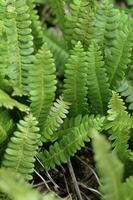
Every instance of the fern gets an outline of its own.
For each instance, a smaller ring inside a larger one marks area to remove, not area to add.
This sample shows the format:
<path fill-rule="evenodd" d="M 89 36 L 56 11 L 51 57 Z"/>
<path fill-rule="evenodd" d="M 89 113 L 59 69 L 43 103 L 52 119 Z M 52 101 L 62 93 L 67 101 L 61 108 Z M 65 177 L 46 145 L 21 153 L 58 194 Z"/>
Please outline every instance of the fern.
<path fill-rule="evenodd" d="M 118 34 L 117 39 L 113 42 L 113 46 L 110 51 L 110 55 L 108 56 L 108 60 L 106 64 L 107 71 L 111 88 L 116 89 L 121 81 L 122 81 L 124 77 L 125 71 L 130 60 L 133 45 L 132 28 L 133 27 L 129 27 L 129 26 L 133 26 L 127 20 L 128 20 L 126 16 L 126 20 L 124 15 L 121 16 L 123 16 L 122 21 L 123 19 L 122 23 L 127 23 L 127 24 L 121 25 L 126 27 L 124 27 L 122 32 L 121 30 Z"/>
<path fill-rule="evenodd" d="M 39 16 L 36 9 L 35 8 L 35 4 L 34 0 L 27 0 L 27 4 L 29 7 L 30 11 L 31 25 L 32 31 L 34 42 L 34 48 L 35 52 L 37 52 L 39 48 L 43 45 L 43 34 L 44 36 L 42 25 L 39 19 Z"/>
<path fill-rule="evenodd" d="M 4 144 L 3 143 L 8 137 L 8 135 L 12 127 L 12 122 L 13 124 L 12 119 L 10 119 L 10 117 L 8 113 L 9 112 L 4 111 L 6 110 L 1 110 L 0 115 L 0 144 Z"/>
<path fill-rule="evenodd" d="M 133 177 L 129 177 L 126 181 L 125 184 L 124 182 L 121 190 L 122 195 L 121 195 L 123 200 L 125 199 L 132 200 L 133 198 L 133 191 L 132 193 L 133 189 Z"/>
<path fill-rule="evenodd" d="M 97 7 L 96 11 L 95 26 L 95 37 L 98 42 L 104 49 L 105 56 L 107 56 L 107 53 L 109 49 L 113 44 L 113 42 L 115 39 L 117 35 L 118 31 L 119 22 L 120 16 L 119 10 L 115 9 L 114 8 L 110 1 L 111 0 L 102 0 L 102 2 Z"/>
<path fill-rule="evenodd" d="M 53 107 L 52 107 L 47 119 L 44 124 L 44 128 L 42 134 L 42 140 L 45 141 L 50 140 L 50 139 L 54 133 L 56 131 L 57 131 L 60 126 L 63 122 L 63 119 L 67 117 L 66 116 L 68 113 L 68 108 L 69 110 L 68 103 L 64 102 L 61 98 L 57 100 L 58 101 L 54 103 Z"/>
<path fill-rule="evenodd" d="M 125 79 L 125 80 L 122 81 L 121 85 L 118 90 L 119 93 L 120 91 L 121 96 L 125 98 L 125 101 L 129 104 L 128 108 L 129 110 L 133 110 L 133 86 L 132 81 L 129 81 Z"/>
<path fill-rule="evenodd" d="M 0 192 L 1 190 L 4 194 L 2 195 L 3 199 L 4 200 L 9 200 L 9 196 L 10 198 L 10 200 L 12 199 L 15 200 L 30 200 L 32 197 L 32 200 L 48 200 L 46 199 L 53 200 L 59 200 L 60 198 L 52 192 L 47 194 L 43 194 L 39 193 L 39 191 L 32 188 L 30 184 L 24 181 L 20 175 L 15 173 L 10 170 L 5 170 L 3 167 L 0 171 Z M 7 195 L 4 195 L 5 194 Z"/>
<path fill-rule="evenodd" d="M 56 78 L 55 71 L 56 71 L 53 58 L 52 59 L 52 55 L 48 48 L 46 44 L 39 50 L 39 51 L 36 56 L 36 58 L 32 67 L 29 74 L 29 81 L 30 93 L 31 105 L 31 109 L 33 113 L 38 120 L 40 125 L 40 127 L 42 127 L 44 122 L 46 119 L 49 112 L 55 96 L 56 84 Z M 35 73 L 36 70 L 36 74 Z"/>
<path fill-rule="evenodd" d="M 9 109 L 13 109 L 15 107 L 19 109 L 21 111 L 25 112 L 29 112 L 29 108 L 27 106 L 20 103 L 13 99 L 7 94 L 3 91 L 1 89 L 0 91 L 0 107 L 4 106 L 5 108 Z"/>
<path fill-rule="evenodd" d="M 83 147 L 84 147 L 85 143 L 86 142 L 90 141 L 90 135 L 92 131 L 93 128 L 98 127 L 99 130 L 102 125 L 103 121 L 103 119 L 99 119 L 98 124 L 94 122 L 98 122 L 92 119 L 93 120 L 86 118 L 88 119 L 84 121 L 86 122 L 80 124 L 79 127 L 76 127 L 70 130 L 71 129 L 66 130 L 66 132 L 64 136 L 58 141 L 60 142 L 55 142 L 54 144 L 49 147 L 49 151 L 45 150 L 44 152 L 39 154 L 39 158 L 44 165 L 45 169 L 48 170 L 51 168 L 55 168 L 56 165 L 60 165 L 62 163 L 66 163 L 70 158 L 70 157 L 75 155 L 75 153 Z"/>
<path fill-rule="evenodd" d="M 23 119 L 25 120 L 20 120 L 19 124 L 17 125 L 18 129 L 18 130 L 14 132 L 13 136 L 12 136 L 5 153 L 4 158 L 2 164 L 4 167 L 12 169 L 14 172 L 18 172 L 27 180 L 33 179 L 32 178 L 31 173 L 33 173 L 34 168 L 34 164 L 35 160 L 34 157 L 36 154 L 37 149 L 38 147 L 40 135 L 38 133 L 39 130 L 37 126 L 37 122 L 35 118 L 30 114 Z"/>
<path fill-rule="evenodd" d="M 109 121 L 107 125 L 107 129 L 110 128 L 112 133 L 111 138 L 114 142 L 113 141 L 113 146 L 115 150 L 118 154 L 121 160 L 123 161 L 127 161 L 127 159 L 129 159 L 128 141 L 130 137 L 130 129 L 132 128 L 133 120 L 130 115 L 126 112 L 126 107 L 125 107 L 123 102 L 119 96 L 114 92 L 110 101 L 109 108 L 110 108 L 108 112 L 109 114 L 107 117 L 108 121 Z"/>
<path fill-rule="evenodd" d="M 3 10 L 1 14 L 0 18 L 2 18 L 5 29 L 7 40 L 7 50 L 8 62 L 7 67 L 8 65 L 8 69 L 5 74 L 9 77 L 10 83 L 13 87 L 14 91 L 13 95 L 17 95 L 21 96 L 26 93 L 27 93 L 27 70 L 30 66 L 33 60 L 33 55 L 32 57 L 33 49 L 33 36 L 32 38 L 31 33 L 30 24 L 31 24 L 28 5 L 27 7 L 26 2 L 26 0 L 14 0 L 11 2 L 1 1 L 0 6 Z"/>
<path fill-rule="evenodd" d="M 0 57 L 0 78 L 3 80 L 5 78 L 7 67 L 8 60 L 7 51 L 6 44 L 7 46 L 6 42 L 7 38 L 4 24 L 2 20 L 0 20 L 0 36 L 1 40 L 0 47 L 1 56 Z"/>
<path fill-rule="evenodd" d="M 79 41 L 78 43 L 74 48 L 72 51 L 70 56 L 65 67 L 65 75 L 63 96 L 65 101 L 71 103 L 70 109 L 71 113 L 71 115 L 83 114 L 86 112 L 87 108 L 87 97 L 86 99 L 87 91 L 87 86 L 86 88 L 87 80 L 87 71 L 86 54 L 83 49 L 83 47 L 81 43 Z M 80 81 L 81 79 L 82 81 L 82 82 Z"/>
<path fill-rule="evenodd" d="M 62 0 L 49 0 L 49 2 L 51 6 L 53 9 L 53 11 L 56 15 L 56 17 L 58 21 L 60 27 L 63 32 L 64 30 L 65 17 L 64 8 L 64 1 Z"/>
<path fill-rule="evenodd" d="M 56 34 L 51 31 L 49 31 L 45 30 L 44 33 L 44 37 L 43 35 L 44 41 L 46 41 L 49 48 L 53 54 L 55 61 L 56 66 L 58 75 L 61 76 L 64 74 L 64 66 L 68 57 L 68 53 L 66 49 L 66 45 L 63 43 L 65 43 L 61 37 L 59 38 L 58 34 Z"/>
<path fill-rule="evenodd" d="M 70 13 L 67 17 L 66 19 L 65 36 L 67 43 L 68 41 L 68 46 L 72 47 L 73 45 L 77 44 L 78 41 L 81 41 L 84 46 L 88 48 L 88 44 L 89 45 L 92 38 L 93 38 L 94 28 L 94 16 L 92 8 L 90 7 L 91 3 L 87 0 L 74 0 L 70 5 Z"/>
<path fill-rule="evenodd" d="M 93 145 L 95 154 L 95 158 L 97 166 L 98 171 L 100 176 L 102 186 L 101 184 L 100 189 L 102 193 L 102 199 L 105 200 L 113 200 L 111 199 L 119 200 L 121 199 L 120 190 L 122 180 L 123 170 L 123 165 L 118 159 L 115 153 L 112 153 L 110 149 L 112 148 L 110 146 L 103 136 L 97 135 L 99 134 L 94 133 L 93 138 Z"/>
<path fill-rule="evenodd" d="M 77 127 L 78 129 L 82 123 L 83 124 L 89 123 L 90 128 L 91 127 L 95 127 L 96 130 L 101 131 L 102 129 L 102 127 L 104 123 L 105 117 L 97 116 L 94 117 L 93 115 L 86 115 L 84 116 L 80 115 L 75 116 L 77 117 L 67 118 L 66 118 L 62 126 L 58 131 L 54 133 L 53 137 L 51 139 L 52 142 L 58 140 L 59 140 L 64 136 L 68 134 Z"/>
<path fill-rule="evenodd" d="M 104 113 L 107 108 L 108 100 L 109 102 L 110 93 L 108 81 L 107 75 L 104 67 L 104 63 L 102 55 L 99 46 L 95 43 L 97 42 L 93 42 L 90 46 L 88 53 L 87 52 L 88 60 L 87 58 L 88 64 L 88 79 L 87 83 L 88 87 L 88 96 L 92 106 L 94 110 L 94 112 L 101 114 L 105 114 Z"/>

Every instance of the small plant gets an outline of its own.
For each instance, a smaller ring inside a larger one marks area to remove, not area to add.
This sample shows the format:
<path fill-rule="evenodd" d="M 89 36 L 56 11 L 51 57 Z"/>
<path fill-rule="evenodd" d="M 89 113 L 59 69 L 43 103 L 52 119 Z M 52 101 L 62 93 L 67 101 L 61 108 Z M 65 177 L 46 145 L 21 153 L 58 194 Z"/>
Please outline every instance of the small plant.
<path fill-rule="evenodd" d="M 95 154 L 96 162 L 101 179 L 102 185 L 100 189 L 102 193 L 102 199 L 111 200 L 132 199 L 133 193 L 131 189 L 131 185 L 133 181 L 132 172 L 128 171 L 128 167 L 133 168 L 132 136 L 133 120 L 132 114 L 133 108 L 133 24 L 132 17 L 127 15 L 124 11 L 115 8 L 109 0 L 94 1 L 88 0 L 75 0 L 71 1 L 61 0 L 50 0 L 47 2 L 56 18 L 53 23 L 55 27 L 54 31 L 47 27 L 44 28 L 39 18 L 36 7 L 36 3 L 41 3 L 41 1 L 27 0 L 0 0 L 0 7 L 0 107 L 0 183 L 1 199 L 27 200 L 32 199 L 37 200 L 55 198 L 53 197 L 48 197 L 32 189 L 28 181 L 34 180 L 34 172 L 44 170 L 47 172 L 63 163 L 67 163 L 70 159 L 74 155 L 92 140 Z M 111 144 L 110 151 L 108 142 L 104 139 L 103 134 L 107 137 Z M 38 160 L 45 169 L 41 169 L 36 165 Z M 94 133 L 99 131 L 99 135 Z"/>

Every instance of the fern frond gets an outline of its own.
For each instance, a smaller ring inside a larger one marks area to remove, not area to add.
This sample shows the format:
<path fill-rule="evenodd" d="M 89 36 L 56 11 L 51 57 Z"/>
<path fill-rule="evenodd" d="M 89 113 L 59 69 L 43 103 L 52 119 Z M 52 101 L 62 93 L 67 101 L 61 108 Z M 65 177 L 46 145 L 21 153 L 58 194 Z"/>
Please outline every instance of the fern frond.
<path fill-rule="evenodd" d="M 0 36 L 1 40 L 0 45 L 0 79 L 4 79 L 5 78 L 8 62 L 7 49 L 7 45 L 6 41 L 7 39 L 5 27 L 3 22 L 0 18 Z"/>
<path fill-rule="evenodd" d="M 102 185 L 100 187 L 101 193 L 102 191 L 102 199 L 105 200 L 111 200 L 115 199 L 116 200 L 120 200 L 120 189 L 122 180 L 123 170 L 123 165 L 119 160 L 114 152 L 112 154 L 111 149 L 111 148 L 109 144 L 102 135 L 101 137 L 100 135 L 95 133 L 93 137 L 93 145 L 95 154 L 95 158 L 97 167 L 101 181 Z"/>
<path fill-rule="evenodd" d="M 88 80 L 87 84 L 88 86 L 88 97 L 90 101 L 95 113 L 103 114 L 106 111 L 108 103 L 110 96 L 110 92 L 107 75 L 104 67 L 104 63 L 101 51 L 99 45 L 95 43 L 97 42 L 92 42 L 92 43 L 89 48 L 89 50 L 87 54 L 88 67 L 87 71 L 88 75 L 87 81 Z"/>
<path fill-rule="evenodd" d="M 0 113 L 0 144 L 1 144 L 7 139 L 10 129 L 11 131 L 12 125 L 12 119 L 10 117 L 8 112 L 4 110 L 1 110 Z"/>
<path fill-rule="evenodd" d="M 45 169 L 48 170 L 51 168 L 55 168 L 56 165 L 60 165 L 62 163 L 66 163 L 70 158 L 70 157 L 75 155 L 75 153 L 83 147 L 84 147 L 85 143 L 86 142 L 90 141 L 90 135 L 92 131 L 92 129 L 96 127 L 96 128 L 101 129 L 101 127 L 103 124 L 103 120 L 102 118 L 97 120 L 86 117 L 87 118 L 83 120 L 85 121 L 78 126 L 79 127 L 74 127 L 71 129 L 66 129 L 64 134 L 60 133 L 62 134 L 61 140 L 59 137 L 59 141 L 57 141 L 52 145 L 49 147 L 49 151 L 44 151 L 44 152 L 39 154 L 39 158 L 44 165 Z"/>
<path fill-rule="evenodd" d="M 54 63 L 54 59 L 53 61 L 52 55 L 48 48 L 46 44 L 39 50 L 39 51 L 36 56 L 35 62 L 34 63 L 30 70 L 29 75 L 29 84 L 30 92 L 31 106 L 31 110 L 35 117 L 38 119 L 40 127 L 42 127 L 46 119 L 52 105 L 53 101 L 55 97 L 56 83 L 56 69 Z"/>
<path fill-rule="evenodd" d="M 29 110 L 28 106 L 24 105 L 13 99 L 7 94 L 3 91 L 1 89 L 0 91 L 0 107 L 2 107 L 2 106 L 8 109 L 13 109 L 15 107 L 19 109 L 21 111 L 25 112 L 29 112 Z"/>
<path fill-rule="evenodd" d="M 113 46 L 110 51 L 110 55 L 108 57 L 106 64 L 107 73 L 109 78 L 109 82 L 111 89 L 116 89 L 121 81 L 123 80 L 125 72 L 126 69 L 128 64 L 130 63 L 130 59 L 133 45 L 133 34 L 132 23 L 129 23 L 128 21 L 128 17 L 125 21 L 125 16 L 123 15 L 122 14 L 123 18 L 121 19 L 123 23 L 127 23 L 123 29 L 123 30 L 118 32 L 118 34 L 117 39 L 113 42 Z M 128 27 L 127 25 L 128 23 Z M 123 24 L 122 26 L 124 26 Z"/>
<path fill-rule="evenodd" d="M 111 128 L 112 135 L 111 135 L 110 139 L 113 140 L 113 145 L 114 149 L 117 153 L 119 157 L 122 161 L 126 162 L 127 159 L 129 159 L 128 141 L 130 137 L 130 129 L 131 129 L 133 125 L 133 121 L 130 115 L 126 112 L 126 108 L 122 100 L 118 94 L 114 92 L 113 93 L 113 94 L 109 104 L 108 116 L 107 117 L 108 120 L 106 129 L 110 129 Z"/>
<path fill-rule="evenodd" d="M 58 21 L 58 23 L 62 31 L 64 31 L 65 16 L 64 5 L 64 1 L 62 0 L 49 0 L 49 2 L 53 10 L 53 11 L 56 15 L 56 17 Z"/>
<path fill-rule="evenodd" d="M 127 179 L 125 183 L 123 183 L 121 190 L 121 192 L 122 196 L 121 194 L 122 198 L 120 199 L 126 200 L 124 199 L 132 200 L 133 198 L 133 176 L 132 176 L 128 178 Z"/>
<path fill-rule="evenodd" d="M 14 133 L 9 142 L 4 157 L 2 164 L 3 167 L 9 168 L 16 172 L 20 173 L 26 180 L 28 180 L 32 179 L 31 173 L 32 175 L 34 168 L 35 157 L 34 159 L 34 155 L 35 156 L 37 152 L 36 153 L 39 144 L 40 134 L 38 133 L 39 129 L 37 126 L 37 122 L 38 123 L 34 117 L 30 114 L 23 119 L 25 120 L 20 120 L 19 124 L 17 126 L 18 130 L 14 132 Z"/>
<path fill-rule="evenodd" d="M 24 181 L 20 175 L 8 169 L 1 168 L 0 171 L 0 191 L 1 191 L 5 194 L 10 198 L 14 200 L 42 200 L 43 198 L 39 192 L 35 190 L 32 189 L 31 185 Z"/>
<path fill-rule="evenodd" d="M 27 79 L 26 81 L 28 69 L 30 68 L 31 64 L 33 61 L 33 38 L 31 34 L 31 30 L 30 26 L 31 24 L 29 12 L 29 9 L 26 3 L 26 0 L 13 0 L 10 4 L 6 1 L 2 1 L 0 2 L 0 6 L 2 10 L 2 15 L 1 13 L 0 18 L 2 18 L 5 28 L 7 40 L 8 60 L 8 69 L 6 74 L 9 78 L 11 84 L 14 90 L 14 91 L 13 95 L 17 95 L 22 96 L 23 94 L 27 94 Z"/>
<path fill-rule="evenodd" d="M 116 119 L 118 115 L 119 115 L 125 112 L 126 114 L 126 108 L 124 103 L 120 96 L 115 92 L 113 90 L 112 95 L 112 96 L 110 100 L 108 108 L 109 108 L 108 112 L 109 116 L 108 115 L 108 120 L 112 121 Z"/>
<path fill-rule="evenodd" d="M 129 81 L 125 79 L 125 80 L 122 81 L 121 85 L 118 90 L 119 93 L 120 91 L 121 96 L 125 98 L 125 101 L 129 104 L 128 108 L 129 110 L 133 110 L 133 86 L 132 81 L 129 80 Z"/>
<path fill-rule="evenodd" d="M 86 112 L 87 108 L 87 97 L 86 99 L 87 91 L 87 86 L 86 88 L 87 80 L 87 70 L 86 53 L 84 52 L 82 44 L 79 41 L 72 51 L 70 56 L 65 67 L 65 75 L 64 86 L 63 97 L 65 101 L 71 103 L 70 109 L 71 113 L 71 115 L 83 114 Z"/>
<path fill-rule="evenodd" d="M 35 52 L 39 51 L 37 50 L 40 49 L 43 43 L 43 34 L 44 36 L 42 25 L 39 19 L 39 16 L 36 9 L 35 8 L 36 5 L 34 0 L 27 0 L 27 4 L 29 7 L 30 14 L 31 24 L 32 31 L 34 42 L 34 48 Z"/>
<path fill-rule="evenodd" d="M 77 151 L 81 149 L 85 145 L 84 142 L 89 141 L 90 130 L 86 129 L 86 127 L 82 125 L 79 129 L 77 128 L 76 128 L 68 134 L 63 137 L 59 142 L 55 142 L 54 144 L 50 146 L 49 151 L 44 151 L 44 153 L 40 154 L 39 158 L 40 158 L 42 163 L 43 163 L 45 168 L 47 171 L 51 168 L 53 169 L 57 165 L 61 165 L 61 163 L 66 163 L 71 156 L 74 156 Z"/>
<path fill-rule="evenodd" d="M 58 75 L 60 75 L 64 74 L 64 67 L 69 54 L 68 53 L 66 49 L 66 47 L 64 43 L 65 43 L 61 37 L 61 36 L 58 35 L 53 33 L 54 32 L 50 31 L 45 30 L 44 33 L 44 42 L 45 40 L 49 48 L 53 54 L 55 61 L 56 66 Z M 59 38 L 60 36 L 60 40 Z"/>
<path fill-rule="evenodd" d="M 102 0 L 100 4 L 99 2 L 99 7 L 98 5 L 96 10 L 95 27 L 95 34 L 94 36 L 95 38 L 98 42 L 104 49 L 105 56 L 107 56 L 106 53 L 107 55 L 108 47 L 109 49 L 112 45 L 113 40 L 116 38 L 118 30 L 120 15 L 119 11 L 118 9 L 114 9 L 113 5 L 110 0 Z"/>
<path fill-rule="evenodd" d="M 61 97 L 60 99 L 56 99 L 58 100 L 56 101 L 51 109 L 51 110 L 44 124 L 44 128 L 42 132 L 42 140 L 43 142 L 49 140 L 50 140 L 50 137 L 51 139 L 55 131 L 57 131 L 59 127 L 60 127 L 63 122 L 63 121 L 66 117 L 66 116 L 68 113 L 69 106 L 67 105 L 69 105 L 66 101 L 65 103 Z"/>
<path fill-rule="evenodd" d="M 55 132 L 51 140 L 53 143 L 53 141 L 60 140 L 62 136 L 66 135 L 67 134 L 77 127 L 78 128 L 79 128 L 81 124 L 85 124 L 87 123 L 89 124 L 88 127 L 95 127 L 96 130 L 101 131 L 104 124 L 105 117 L 97 116 L 94 117 L 93 115 L 86 115 L 84 116 L 80 115 L 75 116 L 77 117 L 73 117 L 69 119 L 70 118 L 66 118 L 62 126 L 59 131 Z"/>
<path fill-rule="evenodd" d="M 68 46 L 72 47 L 73 45 L 77 44 L 78 41 L 81 41 L 84 47 L 88 48 L 89 45 L 92 38 L 93 38 L 94 28 L 94 15 L 93 10 L 92 10 L 90 1 L 86 0 L 74 0 L 70 5 L 70 12 L 68 16 L 66 18 L 65 36 L 67 43 L 68 41 Z"/>

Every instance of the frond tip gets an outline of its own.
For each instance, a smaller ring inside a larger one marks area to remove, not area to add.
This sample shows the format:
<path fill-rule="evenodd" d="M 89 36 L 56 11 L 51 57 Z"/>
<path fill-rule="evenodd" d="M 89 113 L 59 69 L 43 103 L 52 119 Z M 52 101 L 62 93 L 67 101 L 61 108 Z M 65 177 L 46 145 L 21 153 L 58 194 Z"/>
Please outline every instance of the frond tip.
<path fill-rule="evenodd" d="M 71 112 L 71 115 L 76 116 L 74 115 L 81 114 L 85 114 L 87 110 L 87 97 L 86 99 L 87 91 L 87 86 L 86 88 L 87 80 L 87 70 L 86 53 L 85 53 L 82 45 L 81 42 L 78 42 L 75 46 L 71 53 L 71 54 L 68 60 L 65 69 L 66 67 L 65 73 L 64 88 L 63 97 L 66 102 L 70 102 L 71 104 L 70 108 Z"/>
<path fill-rule="evenodd" d="M 47 140 L 46 141 L 51 139 L 51 138 L 54 133 L 54 131 L 57 131 L 60 126 L 63 122 L 63 121 L 66 117 L 67 113 L 68 115 L 69 103 L 65 102 L 61 97 L 60 99 L 56 99 L 58 100 L 56 101 L 51 109 L 51 110 L 45 123 L 44 124 L 44 130 L 42 132 L 42 139 L 43 141 Z"/>
<path fill-rule="evenodd" d="M 15 107 L 19 109 L 21 111 L 25 112 L 29 112 L 29 110 L 28 106 L 24 105 L 13 99 L 7 94 L 3 91 L 1 89 L 0 91 L 0 107 L 2 107 L 2 106 L 8 109 L 13 109 Z"/>
<path fill-rule="evenodd" d="M 56 78 L 56 68 L 54 62 L 54 60 L 50 51 L 46 44 L 44 44 L 40 50 L 38 52 L 36 56 L 35 61 L 33 65 L 30 70 L 29 77 L 30 96 L 31 104 L 31 110 L 35 117 L 38 119 L 40 127 L 42 127 L 47 117 L 55 97 L 56 83 L 57 83 Z"/>

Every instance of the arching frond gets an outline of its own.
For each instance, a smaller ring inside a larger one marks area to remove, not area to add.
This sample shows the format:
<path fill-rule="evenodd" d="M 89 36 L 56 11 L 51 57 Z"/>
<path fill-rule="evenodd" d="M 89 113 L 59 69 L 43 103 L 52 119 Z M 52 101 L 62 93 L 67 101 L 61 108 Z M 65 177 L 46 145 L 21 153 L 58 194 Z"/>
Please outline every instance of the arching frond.
<path fill-rule="evenodd" d="M 42 141 L 46 141 L 51 139 L 55 131 L 57 131 L 59 127 L 60 127 L 63 122 L 63 121 L 66 117 L 66 116 L 68 113 L 69 105 L 68 107 L 69 103 L 65 102 L 62 98 L 60 99 L 58 99 L 51 108 L 50 112 L 45 122 L 43 127 L 44 127 L 42 131 Z"/>
<path fill-rule="evenodd" d="M 70 158 L 70 157 L 75 155 L 75 153 L 83 147 L 84 147 L 86 141 L 87 143 L 90 139 L 90 136 L 93 128 L 97 128 L 100 129 L 103 123 L 103 119 L 99 119 L 98 121 L 93 118 L 93 119 L 87 117 L 87 119 L 77 127 L 75 127 L 71 129 L 68 128 L 65 133 L 61 138 L 52 145 L 49 147 L 49 151 L 45 150 L 44 152 L 39 154 L 39 157 L 44 165 L 45 169 L 48 170 L 51 168 L 55 168 L 56 165 L 60 165 L 62 163 L 66 163 Z"/>
<path fill-rule="evenodd" d="M 28 106 L 24 105 L 20 103 L 14 99 L 12 99 L 9 95 L 4 92 L 5 91 L 0 90 L 0 107 L 2 107 L 2 106 L 8 109 L 13 109 L 15 107 L 24 112 L 29 112 L 29 110 Z"/>

